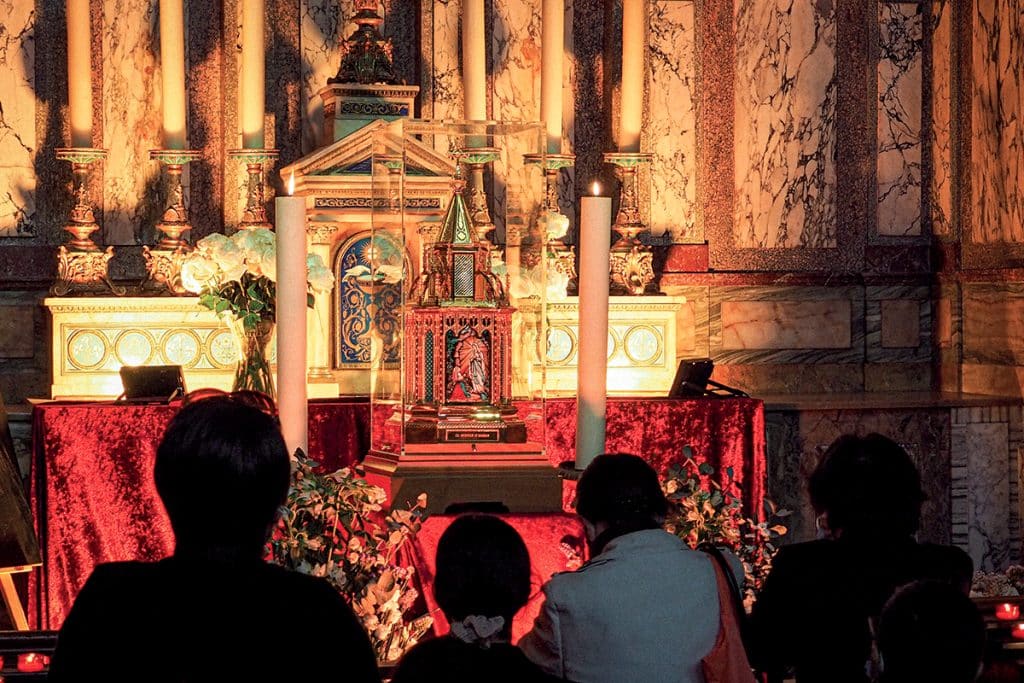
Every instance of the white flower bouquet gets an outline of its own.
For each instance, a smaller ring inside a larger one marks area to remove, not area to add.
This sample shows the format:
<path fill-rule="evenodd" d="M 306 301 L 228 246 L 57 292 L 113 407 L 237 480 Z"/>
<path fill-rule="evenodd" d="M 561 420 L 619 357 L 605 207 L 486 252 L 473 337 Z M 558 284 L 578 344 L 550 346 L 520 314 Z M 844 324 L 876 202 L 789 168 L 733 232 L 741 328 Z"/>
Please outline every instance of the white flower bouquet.
<path fill-rule="evenodd" d="M 220 234 L 212 234 L 200 240 L 182 265 L 182 282 L 187 291 L 200 295 L 200 304 L 219 314 L 229 316 L 241 322 L 245 329 L 252 330 L 262 321 L 273 321 L 275 317 L 277 271 L 276 266 L 276 240 L 273 231 L 261 228 L 240 230 L 231 237 Z M 331 290 L 334 283 L 334 276 L 318 255 L 309 255 L 307 259 L 307 279 L 310 291 L 309 303 L 312 307 L 312 294 Z"/>

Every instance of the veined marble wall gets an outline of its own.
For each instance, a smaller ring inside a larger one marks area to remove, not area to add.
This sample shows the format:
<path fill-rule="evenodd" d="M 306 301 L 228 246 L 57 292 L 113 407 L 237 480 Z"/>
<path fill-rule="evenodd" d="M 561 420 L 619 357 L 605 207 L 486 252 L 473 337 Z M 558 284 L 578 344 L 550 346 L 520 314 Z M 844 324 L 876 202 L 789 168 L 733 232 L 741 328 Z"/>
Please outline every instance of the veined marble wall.
<path fill-rule="evenodd" d="M 922 147 L 921 134 L 922 114 L 923 6 L 917 3 L 879 2 L 878 7 L 878 56 L 877 79 L 878 104 L 877 115 L 877 233 L 886 236 L 910 236 L 922 234 Z"/>
<path fill-rule="evenodd" d="M 694 5 L 692 0 L 651 0 L 648 11 L 647 93 L 643 137 L 644 149 L 652 153 L 649 225 L 653 234 L 669 233 L 673 242 L 703 242 L 704 238 L 697 225 L 696 212 L 696 116 L 693 93 L 695 85 L 694 40 Z"/>
<path fill-rule="evenodd" d="M 0 28 L 0 237 L 30 236 L 34 234 L 35 195 L 36 181 L 33 166 L 35 147 L 35 61 L 34 36 L 36 15 L 32 3 L 3 0 L 0 4 L 0 14 L 4 15 Z"/>
<path fill-rule="evenodd" d="M 932 234 L 948 238 L 953 232 L 952 177 L 953 144 L 952 135 L 951 62 L 952 56 L 951 3 L 944 0 L 932 4 L 931 58 L 930 62 L 931 110 L 930 144 L 931 148 L 931 168 L 929 197 Z"/>
<path fill-rule="evenodd" d="M 1024 13 L 1016 0 L 976 0 L 973 27 L 973 53 L 974 93 L 972 111 L 972 143 L 971 176 L 974 211 L 970 240 L 977 243 L 1010 242 L 1024 242 Z"/>
<path fill-rule="evenodd" d="M 736 248 L 834 247 L 836 243 L 836 71 L 835 64 L 836 28 L 835 5 L 831 2 L 789 2 L 785 0 L 737 0 L 735 7 L 735 213 L 734 231 Z"/>
<path fill-rule="evenodd" d="M 350 20 L 354 13 L 353 0 L 303 0 L 300 4 L 301 21 L 300 36 L 302 56 L 301 76 L 302 80 L 303 116 L 302 151 L 307 153 L 321 146 L 323 142 L 322 100 L 316 94 L 327 85 L 327 79 L 335 76 L 340 66 L 339 42 L 351 34 L 356 27 Z"/>
<path fill-rule="evenodd" d="M 104 4 L 102 27 L 94 27 L 102 36 L 102 77 L 103 145 L 109 152 L 104 164 L 103 187 L 104 214 L 102 243 L 119 245 L 153 241 L 155 224 L 163 208 L 157 191 L 160 181 L 160 165 L 149 159 L 149 150 L 160 148 L 162 127 L 159 48 L 159 0 L 111 0 Z"/>

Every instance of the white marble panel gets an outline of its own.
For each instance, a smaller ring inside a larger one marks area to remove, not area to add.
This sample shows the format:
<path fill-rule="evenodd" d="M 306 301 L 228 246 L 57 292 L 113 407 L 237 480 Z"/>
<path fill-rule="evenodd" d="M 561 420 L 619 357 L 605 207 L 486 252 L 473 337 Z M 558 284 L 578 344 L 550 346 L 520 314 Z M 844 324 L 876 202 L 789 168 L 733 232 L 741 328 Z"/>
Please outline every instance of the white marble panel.
<path fill-rule="evenodd" d="M 1017 0 L 977 0 L 973 28 L 972 172 L 972 192 L 974 200 L 974 223 L 971 227 L 971 240 L 978 243 L 1009 242 L 1024 242 L 1024 97 L 1024 15 Z"/>
<path fill-rule="evenodd" d="M 461 2 L 457 0 L 444 0 L 433 4 L 433 51 L 431 57 L 433 62 L 432 83 L 433 100 L 432 105 L 432 118 L 459 120 L 463 119 L 463 87 L 460 60 L 460 22 Z M 447 151 L 447 141 L 434 141 L 439 150 Z"/>
<path fill-rule="evenodd" d="M 159 213 L 155 208 L 159 201 L 155 189 L 159 181 L 160 171 L 158 164 L 149 160 L 149 150 L 161 147 L 162 129 L 158 19 L 159 0 L 107 0 L 104 6 L 102 27 L 103 111 L 103 145 L 108 151 L 104 173 L 104 243 L 109 244 L 130 244 L 151 239 L 155 232 L 155 221 Z"/>
<path fill-rule="evenodd" d="M 835 104 L 836 100 L 835 48 L 836 36 L 834 2 L 792 2 L 788 0 L 737 0 L 735 7 L 736 51 L 735 86 L 735 158 L 736 212 L 734 226 L 735 246 L 742 248 L 820 248 L 836 246 Z"/>
<path fill-rule="evenodd" d="M 35 29 L 34 3 L 29 0 L 0 0 L 0 237 L 31 237 L 34 233 L 35 196 L 36 180 L 33 165 L 35 149 L 34 33 Z"/>
<path fill-rule="evenodd" d="M 930 204 L 932 233 L 938 235 L 952 235 L 952 190 L 951 55 L 951 3 L 944 0 L 932 4 L 931 69 L 931 152 Z"/>
<path fill-rule="evenodd" d="M 694 2 L 687 0 L 654 0 L 649 4 L 647 79 L 648 105 L 645 110 L 644 134 L 645 150 L 654 154 L 651 170 L 651 185 L 650 226 L 653 234 L 670 233 L 674 242 L 703 242 L 703 235 L 698 234 L 695 215 L 696 157 L 696 134 L 694 101 L 695 75 L 694 50 Z"/>
<path fill-rule="evenodd" d="M 491 23 L 489 27 L 489 48 L 494 66 L 491 81 L 492 118 L 501 121 L 540 122 L 541 32 L 540 4 L 531 0 L 503 0 L 494 3 Z M 532 206 L 540 199 L 543 189 L 537 169 L 526 168 L 518 160 L 523 154 L 539 152 L 537 133 L 510 136 L 503 141 L 503 159 L 495 163 L 495 173 L 505 181 L 495 183 L 492 200 L 498 232 L 502 231 L 502 217 L 505 213 L 506 190 L 517 193 L 521 208 Z M 510 162 L 505 163 L 506 154 Z M 516 200 L 513 196 L 513 209 Z"/>
<path fill-rule="evenodd" d="M 340 66 L 340 41 L 348 36 L 355 30 L 355 26 L 350 20 L 354 13 L 353 0 L 302 0 L 300 6 L 300 34 L 303 126 L 302 151 L 306 154 L 321 146 L 323 125 L 322 101 L 317 94 L 327 83 L 327 79 L 335 76 Z"/>
<path fill-rule="evenodd" d="M 921 194 L 921 116 L 923 28 L 923 8 L 921 4 L 880 2 L 878 6 L 877 123 L 877 232 L 884 236 L 909 236 L 921 234 L 922 215 Z"/>
<path fill-rule="evenodd" d="M 966 429 L 967 464 L 968 548 L 976 568 L 990 571 L 1004 568 L 1010 556 L 1011 542 L 1009 535 L 1010 501 L 1008 427 L 1006 422 L 993 423 L 970 423 Z"/>

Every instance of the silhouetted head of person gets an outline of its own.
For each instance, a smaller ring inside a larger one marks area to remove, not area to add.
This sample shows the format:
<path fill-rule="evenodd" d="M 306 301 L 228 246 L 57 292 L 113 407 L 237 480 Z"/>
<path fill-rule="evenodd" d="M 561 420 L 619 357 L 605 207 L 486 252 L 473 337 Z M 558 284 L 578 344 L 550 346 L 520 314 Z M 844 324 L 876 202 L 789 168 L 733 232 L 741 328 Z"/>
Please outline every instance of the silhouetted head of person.
<path fill-rule="evenodd" d="M 529 599 L 531 587 L 531 565 L 528 549 L 518 532 L 506 522 L 494 516 L 475 514 L 468 514 L 456 518 L 440 537 L 436 554 L 435 597 L 444 614 L 453 625 L 470 617 L 504 618 L 502 632 L 507 639 L 513 617 Z"/>
<path fill-rule="evenodd" d="M 882 683 L 908 683 L 920 681 L 942 681 L 946 683 L 970 683 L 978 678 L 984 654 L 985 626 L 978 609 L 968 597 L 950 584 L 932 581 L 922 581 L 910 584 L 897 591 L 884 608 L 878 624 L 878 646 L 883 672 Z"/>
<path fill-rule="evenodd" d="M 229 395 L 221 395 L 196 401 L 185 406 L 172 420 L 158 448 L 154 473 L 156 488 L 167 511 L 176 539 L 176 554 L 190 553 L 213 557 L 260 557 L 270 531 L 277 518 L 278 508 L 285 500 L 290 481 L 290 462 L 279 427 L 274 417 Z"/>
<path fill-rule="evenodd" d="M 878 434 L 863 436 L 843 435 L 831 444 L 809 479 L 809 492 L 812 505 L 833 535 L 882 536 L 912 536 L 919 529 L 921 508 L 924 499 L 919 472 L 905 450 L 893 440 Z"/>
<path fill-rule="evenodd" d="M 668 505 L 656 473 L 651 466 L 639 457 L 629 454 L 606 454 L 596 457 L 581 475 L 576 492 L 576 511 L 584 521 L 593 552 L 599 553 L 604 543 L 594 541 L 600 536 L 606 542 L 615 536 L 638 530 L 660 528 L 668 511 Z"/>

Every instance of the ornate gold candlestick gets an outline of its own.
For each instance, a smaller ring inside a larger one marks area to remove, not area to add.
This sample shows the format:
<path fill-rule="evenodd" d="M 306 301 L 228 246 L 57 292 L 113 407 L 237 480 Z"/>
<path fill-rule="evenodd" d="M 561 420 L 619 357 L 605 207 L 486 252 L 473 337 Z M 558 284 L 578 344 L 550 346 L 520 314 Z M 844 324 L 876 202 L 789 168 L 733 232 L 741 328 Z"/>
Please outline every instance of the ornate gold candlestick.
<path fill-rule="evenodd" d="M 619 208 L 613 228 L 620 236 L 618 241 L 613 245 L 610 257 L 611 283 L 613 290 L 632 295 L 642 295 L 654 279 L 653 254 L 648 247 L 638 240 L 638 235 L 646 229 L 641 218 L 638 203 L 639 166 L 651 163 L 653 155 L 648 153 L 617 152 L 604 154 L 604 161 L 617 167 L 623 185 Z"/>
<path fill-rule="evenodd" d="M 61 245 L 58 250 L 58 267 L 57 280 L 49 291 L 56 296 L 62 296 L 72 291 L 94 292 L 99 289 L 108 289 L 115 294 L 123 295 L 126 290 L 113 284 L 109 277 L 109 262 L 113 257 L 114 249 L 111 245 L 102 251 L 90 236 L 100 229 L 89 199 L 87 185 L 90 164 L 106 158 L 106 150 L 94 148 L 77 148 L 61 148 L 56 151 L 56 158 L 72 163 L 75 202 L 68 223 L 63 227 L 73 238 L 65 245 Z"/>
<path fill-rule="evenodd" d="M 254 228 L 273 229 L 267 217 L 264 182 L 264 163 L 278 159 L 278 152 L 274 149 L 234 149 L 228 151 L 229 157 L 245 162 L 248 176 L 246 208 L 239 223 L 239 229 Z"/>
<path fill-rule="evenodd" d="M 184 203 L 182 180 L 183 166 L 201 157 L 197 150 L 178 150 L 160 149 L 150 151 L 150 158 L 161 163 L 166 181 L 168 204 L 156 226 L 162 236 L 154 249 L 143 247 L 143 254 L 147 268 L 148 278 L 144 286 L 167 290 L 178 295 L 187 293 L 181 282 L 181 265 L 190 250 L 188 243 L 183 239 L 183 234 L 191 229 L 187 208 Z"/>
<path fill-rule="evenodd" d="M 546 213 L 562 215 L 560 210 L 558 190 L 560 170 L 572 167 L 575 159 L 574 155 L 562 154 L 528 154 L 523 157 L 527 164 L 542 164 L 545 178 L 546 191 L 541 210 Z M 562 273 L 571 284 L 576 279 L 575 260 L 575 251 L 574 247 L 566 243 L 564 235 L 550 240 L 545 235 L 541 238 L 546 240 L 548 260 L 548 267 Z"/>

